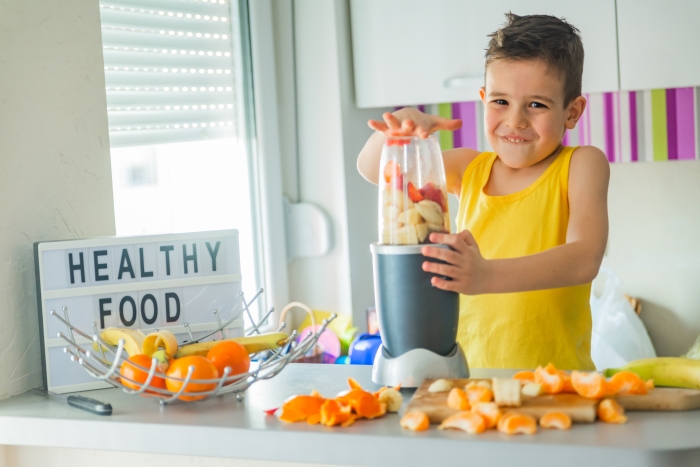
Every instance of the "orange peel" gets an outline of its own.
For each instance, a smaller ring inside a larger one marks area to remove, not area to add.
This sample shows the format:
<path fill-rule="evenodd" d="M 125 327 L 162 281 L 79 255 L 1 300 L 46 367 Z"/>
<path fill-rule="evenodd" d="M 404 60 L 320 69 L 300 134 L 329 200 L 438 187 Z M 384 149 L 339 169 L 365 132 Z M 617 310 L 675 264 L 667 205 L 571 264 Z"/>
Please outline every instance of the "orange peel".
<path fill-rule="evenodd" d="M 306 420 L 310 415 L 319 414 L 321 407 L 326 400 L 322 397 L 306 395 L 297 395 L 291 397 L 285 401 L 281 408 L 282 410 L 279 419 L 289 423 L 297 422 Z"/>
<path fill-rule="evenodd" d="M 348 420 L 352 414 L 352 410 L 350 406 L 341 403 L 336 400 L 330 399 L 323 403 L 320 409 L 320 423 L 327 426 L 333 426 L 341 424 Z"/>
<path fill-rule="evenodd" d="M 335 400 L 351 407 L 358 417 L 371 419 L 383 416 L 386 412 L 386 404 L 378 401 L 372 394 L 361 389 L 351 389 L 338 395 L 337 399 Z"/>

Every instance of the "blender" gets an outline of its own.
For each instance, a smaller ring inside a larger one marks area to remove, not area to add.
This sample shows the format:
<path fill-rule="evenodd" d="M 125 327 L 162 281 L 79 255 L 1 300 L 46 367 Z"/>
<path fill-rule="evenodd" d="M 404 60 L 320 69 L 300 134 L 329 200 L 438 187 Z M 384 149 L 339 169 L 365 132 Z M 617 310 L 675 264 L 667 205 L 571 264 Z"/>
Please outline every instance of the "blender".
<path fill-rule="evenodd" d="M 421 248 L 428 243 L 431 232 L 450 232 L 450 224 L 445 175 L 441 151 L 435 136 L 424 139 L 416 137 L 389 137 L 383 147 L 380 165 L 379 194 L 379 242 L 371 245 L 373 264 L 375 299 L 382 344 L 375 357 L 372 376 L 373 382 L 386 386 L 418 387 L 425 378 L 467 378 L 469 374 L 466 358 L 456 340 L 459 312 L 459 294 L 433 287 L 430 279 L 435 275 L 422 270 L 423 261 L 441 262 L 422 255 Z M 440 248 L 449 247 L 435 244 Z"/>

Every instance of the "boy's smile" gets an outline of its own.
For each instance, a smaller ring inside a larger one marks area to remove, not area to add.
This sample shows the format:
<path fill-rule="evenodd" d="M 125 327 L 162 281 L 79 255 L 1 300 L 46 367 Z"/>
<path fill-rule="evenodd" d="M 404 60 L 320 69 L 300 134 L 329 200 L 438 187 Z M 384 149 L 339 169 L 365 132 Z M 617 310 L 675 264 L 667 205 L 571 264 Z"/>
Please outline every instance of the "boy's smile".
<path fill-rule="evenodd" d="M 573 129 L 585 106 L 586 102 L 583 97 L 578 97 L 565 107 L 562 79 L 541 60 L 513 60 L 503 59 L 493 61 L 487 68 L 486 85 L 480 92 L 485 108 L 485 132 L 489 142 L 504 164 L 513 169 L 528 167 L 538 163 L 556 151 L 560 144 L 566 129 Z"/>

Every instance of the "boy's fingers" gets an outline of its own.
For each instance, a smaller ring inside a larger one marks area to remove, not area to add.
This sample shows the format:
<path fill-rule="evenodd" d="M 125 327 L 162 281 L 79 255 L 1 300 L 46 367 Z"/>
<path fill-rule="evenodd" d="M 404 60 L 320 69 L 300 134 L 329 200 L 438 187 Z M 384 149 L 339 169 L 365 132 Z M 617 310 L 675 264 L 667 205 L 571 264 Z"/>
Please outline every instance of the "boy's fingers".
<path fill-rule="evenodd" d="M 413 131 L 415 127 L 415 123 L 410 119 L 406 119 L 401 123 L 401 127 L 402 131 L 409 133 Z"/>
<path fill-rule="evenodd" d="M 433 277 L 431 280 L 431 284 L 435 287 L 443 290 L 450 291 L 457 291 L 457 285 L 456 281 L 450 281 L 443 279 L 439 277 Z"/>
<path fill-rule="evenodd" d="M 373 129 L 377 131 L 384 132 L 388 130 L 388 126 L 382 120 L 382 122 L 375 120 L 369 120 L 368 122 L 368 126 Z"/>
<path fill-rule="evenodd" d="M 466 230 L 465 230 L 461 232 L 456 235 L 463 240 L 468 246 L 476 245 L 476 242 L 473 236 L 470 231 Z"/>
<path fill-rule="evenodd" d="M 430 262 L 425 261 L 422 266 L 424 271 L 433 273 L 438 275 L 445 276 L 452 278 L 457 278 L 459 274 L 459 270 L 455 267 L 450 265 Z"/>
<path fill-rule="evenodd" d="M 400 122 L 399 121 L 395 116 L 388 112 L 383 113 L 383 117 L 386 123 L 390 129 L 396 131 L 396 130 L 400 130 L 401 126 Z"/>
<path fill-rule="evenodd" d="M 459 119 L 448 119 L 441 117 L 437 117 L 433 125 L 433 131 L 440 130 L 444 130 L 453 131 L 459 129 L 462 125 L 462 121 Z"/>
<path fill-rule="evenodd" d="M 453 251 L 444 248 L 424 247 L 422 250 L 423 255 L 429 257 L 442 260 L 448 263 L 453 264 L 458 264 L 459 255 Z"/>
<path fill-rule="evenodd" d="M 430 240 L 435 243 L 445 244 L 451 247 L 459 252 L 464 253 L 466 247 L 465 243 L 463 239 L 457 235 L 448 234 L 432 233 L 430 236 Z"/>

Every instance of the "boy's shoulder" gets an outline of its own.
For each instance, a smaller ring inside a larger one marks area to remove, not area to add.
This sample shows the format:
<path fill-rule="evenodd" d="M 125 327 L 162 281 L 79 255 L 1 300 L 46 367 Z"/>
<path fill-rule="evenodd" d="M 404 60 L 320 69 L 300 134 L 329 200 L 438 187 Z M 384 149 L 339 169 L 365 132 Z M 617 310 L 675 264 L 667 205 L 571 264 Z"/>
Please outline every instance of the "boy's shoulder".
<path fill-rule="evenodd" d="M 573 151 L 571 158 L 571 170 L 575 169 L 596 168 L 609 168 L 609 162 L 606 156 L 602 150 L 594 146 L 580 146 Z"/>
<path fill-rule="evenodd" d="M 581 146 L 573 151 L 570 164 L 569 173 L 569 186 L 576 191 L 580 189 L 592 188 L 598 186 L 607 189 L 610 173 L 610 164 L 604 152 L 598 148 L 593 146 Z"/>

